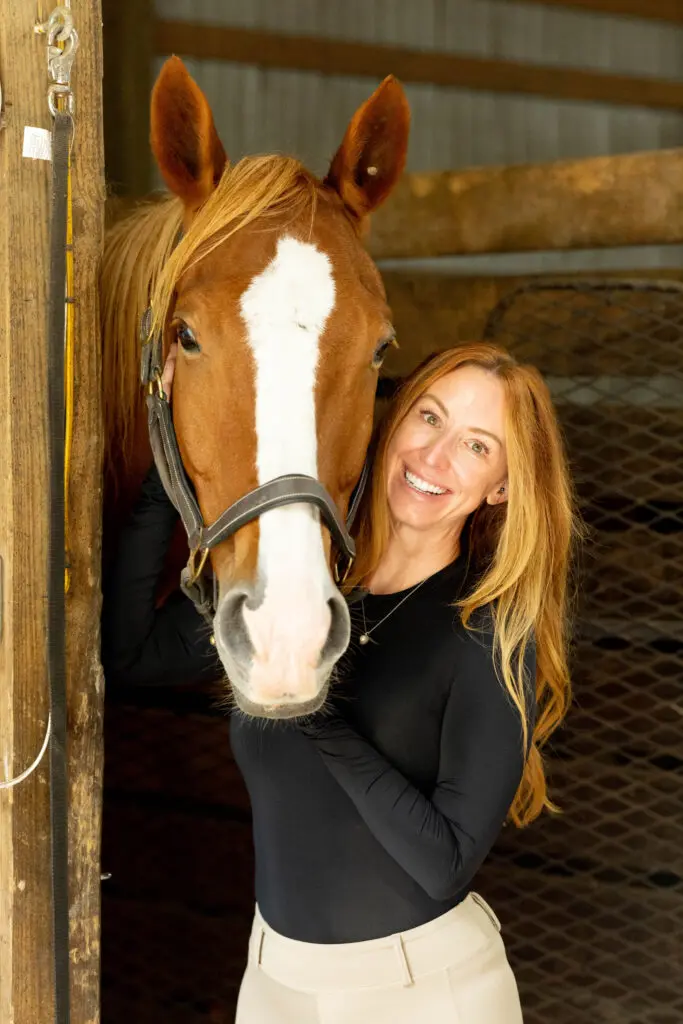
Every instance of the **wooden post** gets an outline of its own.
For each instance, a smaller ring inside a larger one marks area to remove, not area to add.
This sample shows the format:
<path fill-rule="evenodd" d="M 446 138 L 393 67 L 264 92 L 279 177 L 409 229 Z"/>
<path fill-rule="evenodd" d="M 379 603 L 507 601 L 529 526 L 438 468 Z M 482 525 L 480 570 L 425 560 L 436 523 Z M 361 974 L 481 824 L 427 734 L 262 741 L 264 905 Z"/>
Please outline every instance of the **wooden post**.
<path fill-rule="evenodd" d="M 24 126 L 51 128 L 47 102 L 46 40 L 32 32 L 36 15 L 47 16 L 53 5 L 0 0 L 0 77 L 4 97 L 0 131 L 0 194 L 4 198 L 0 227 L 0 558 L 2 562 L 0 653 L 0 779 L 20 773 L 35 757 L 45 733 L 48 709 L 45 632 L 48 522 L 46 503 L 46 321 L 50 163 L 22 156 Z M 98 660 L 99 562 L 101 450 L 97 264 L 101 248 L 104 199 L 101 96 L 101 24 L 99 0 L 72 0 L 71 8 L 80 38 L 73 83 L 76 102 L 76 137 L 73 151 L 76 321 L 75 430 L 71 478 L 71 591 L 67 599 L 69 709 L 72 1024 L 91 1024 L 99 1019 L 99 862 L 102 684 Z M 0 792 L 0 1022 L 50 1024 L 53 1018 L 49 798 L 49 762 L 46 756 L 37 770 L 15 789 Z"/>
<path fill-rule="evenodd" d="M 103 680 L 99 659 L 102 470 L 101 375 L 98 287 L 99 262 L 103 244 L 105 199 L 102 82 L 103 76 L 101 0 L 72 0 L 72 8 L 82 43 L 75 71 L 77 131 L 74 155 L 74 252 L 76 312 L 75 323 L 76 334 L 74 436 L 69 497 L 72 528 L 71 545 L 72 582 L 67 601 L 67 670 L 68 674 L 70 809 L 69 814 L 71 909 L 71 986 L 72 1024 L 94 1024 L 99 1019 L 100 935 L 100 839 L 101 828 Z"/>

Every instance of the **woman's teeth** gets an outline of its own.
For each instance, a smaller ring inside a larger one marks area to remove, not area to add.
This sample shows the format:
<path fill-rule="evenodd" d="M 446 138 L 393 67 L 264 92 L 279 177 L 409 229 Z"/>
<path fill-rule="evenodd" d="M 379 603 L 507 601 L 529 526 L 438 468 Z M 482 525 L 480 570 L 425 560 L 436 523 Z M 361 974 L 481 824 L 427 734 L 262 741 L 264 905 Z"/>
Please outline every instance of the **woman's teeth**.
<path fill-rule="evenodd" d="M 405 478 L 409 485 L 420 492 L 429 494 L 440 495 L 445 494 L 447 489 L 438 487 L 423 480 L 406 469 L 404 473 Z"/>

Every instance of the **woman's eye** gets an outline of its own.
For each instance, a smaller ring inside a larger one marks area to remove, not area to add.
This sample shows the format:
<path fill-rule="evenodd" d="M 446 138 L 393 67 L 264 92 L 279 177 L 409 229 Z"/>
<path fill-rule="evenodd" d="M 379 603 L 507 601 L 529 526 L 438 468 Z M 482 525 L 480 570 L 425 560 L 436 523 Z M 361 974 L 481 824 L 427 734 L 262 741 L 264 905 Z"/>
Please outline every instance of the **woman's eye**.
<path fill-rule="evenodd" d="M 428 425 L 433 426 L 438 426 L 439 420 L 438 416 L 429 410 L 420 410 L 423 419 Z"/>
<path fill-rule="evenodd" d="M 200 352 L 200 347 L 191 328 L 187 324 L 181 323 L 177 325 L 175 330 L 177 339 L 184 351 L 189 352 Z"/>
<path fill-rule="evenodd" d="M 488 454 L 489 449 L 483 442 L 477 441 L 473 441 L 470 446 L 472 451 L 476 454 L 481 455 Z"/>
<path fill-rule="evenodd" d="M 383 340 L 377 347 L 373 355 L 372 364 L 373 369 L 379 369 L 381 366 L 385 355 L 388 348 L 392 346 L 397 347 L 396 337 L 392 336 Z"/>

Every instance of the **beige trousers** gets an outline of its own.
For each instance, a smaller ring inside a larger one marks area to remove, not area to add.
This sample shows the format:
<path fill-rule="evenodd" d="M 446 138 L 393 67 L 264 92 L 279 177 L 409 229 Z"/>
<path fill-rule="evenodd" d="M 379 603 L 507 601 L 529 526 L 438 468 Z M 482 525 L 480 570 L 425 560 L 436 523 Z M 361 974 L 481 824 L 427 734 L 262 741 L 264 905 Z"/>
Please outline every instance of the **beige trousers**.
<path fill-rule="evenodd" d="M 272 930 L 263 920 L 257 908 L 249 946 L 249 958 L 238 1000 L 236 1024 L 523 1024 L 516 982 L 508 963 L 496 915 L 479 894 L 471 893 L 462 903 L 443 916 L 418 928 L 382 939 L 324 946 L 287 939 Z"/>

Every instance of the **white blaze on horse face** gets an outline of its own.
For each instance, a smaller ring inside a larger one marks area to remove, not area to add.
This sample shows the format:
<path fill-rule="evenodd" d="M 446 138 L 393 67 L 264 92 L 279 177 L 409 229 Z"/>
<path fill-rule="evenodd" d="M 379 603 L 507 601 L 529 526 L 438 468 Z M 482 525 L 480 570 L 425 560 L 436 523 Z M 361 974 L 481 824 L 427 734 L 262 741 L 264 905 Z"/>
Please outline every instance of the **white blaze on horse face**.
<path fill-rule="evenodd" d="M 289 472 L 318 477 L 315 389 L 320 340 L 335 304 L 335 287 L 330 259 L 314 245 L 283 236 L 269 265 L 254 279 L 241 297 L 240 306 L 256 368 L 256 401 L 257 469 L 259 485 Z M 249 684 L 252 699 L 304 701 L 314 696 L 319 686 L 316 669 L 330 628 L 331 617 L 328 600 L 334 591 L 323 547 L 319 513 L 312 505 L 301 503 L 266 512 L 260 519 L 257 590 L 263 597 L 257 609 L 243 611 L 255 654 Z"/>

